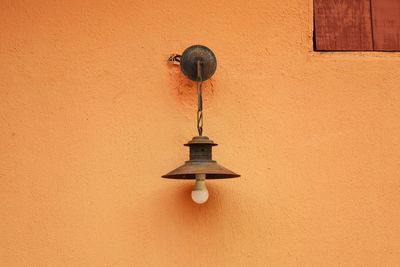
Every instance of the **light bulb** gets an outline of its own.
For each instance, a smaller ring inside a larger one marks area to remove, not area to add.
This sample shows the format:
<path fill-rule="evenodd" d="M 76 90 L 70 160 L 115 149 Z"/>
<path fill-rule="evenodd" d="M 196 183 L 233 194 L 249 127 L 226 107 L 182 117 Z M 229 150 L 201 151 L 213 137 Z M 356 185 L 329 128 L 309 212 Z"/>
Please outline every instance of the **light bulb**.
<path fill-rule="evenodd" d="M 209 196 L 208 191 L 205 184 L 205 180 L 206 174 L 196 174 L 196 180 L 195 185 L 191 193 L 191 196 L 193 201 L 198 204 L 202 204 L 206 202 L 207 201 Z"/>

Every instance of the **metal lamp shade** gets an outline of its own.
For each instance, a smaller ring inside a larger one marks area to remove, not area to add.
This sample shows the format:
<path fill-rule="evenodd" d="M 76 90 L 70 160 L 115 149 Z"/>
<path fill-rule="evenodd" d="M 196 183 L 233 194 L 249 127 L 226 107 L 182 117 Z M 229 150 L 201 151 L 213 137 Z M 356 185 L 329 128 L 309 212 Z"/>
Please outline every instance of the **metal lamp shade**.
<path fill-rule="evenodd" d="M 217 163 L 216 161 L 212 160 L 212 146 L 216 146 L 216 144 L 206 136 L 196 136 L 184 146 L 190 146 L 190 160 L 185 162 L 185 164 L 162 176 L 163 178 L 178 179 L 195 179 L 196 174 L 206 174 L 206 179 L 216 179 L 233 178 L 240 177 L 240 175 L 233 172 Z"/>

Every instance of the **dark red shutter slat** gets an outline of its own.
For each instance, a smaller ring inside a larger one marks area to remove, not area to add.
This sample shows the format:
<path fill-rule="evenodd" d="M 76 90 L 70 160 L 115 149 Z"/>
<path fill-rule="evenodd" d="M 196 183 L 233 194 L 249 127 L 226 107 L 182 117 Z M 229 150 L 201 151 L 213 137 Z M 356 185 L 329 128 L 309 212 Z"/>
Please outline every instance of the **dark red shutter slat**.
<path fill-rule="evenodd" d="M 315 39 L 315 49 L 321 51 L 328 51 L 365 50 L 363 51 L 373 50 L 371 24 L 371 17 L 370 0 L 314 0 Z"/>
<path fill-rule="evenodd" d="M 372 14 L 374 45 L 374 50 L 381 51 L 400 51 L 400 0 L 372 0 Z"/>

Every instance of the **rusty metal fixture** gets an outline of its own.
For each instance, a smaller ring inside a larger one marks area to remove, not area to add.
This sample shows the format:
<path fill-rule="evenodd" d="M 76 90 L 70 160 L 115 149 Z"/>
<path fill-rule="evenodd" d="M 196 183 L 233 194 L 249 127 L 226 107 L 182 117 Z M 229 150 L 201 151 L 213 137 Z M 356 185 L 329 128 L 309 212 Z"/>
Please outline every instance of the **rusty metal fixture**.
<path fill-rule="evenodd" d="M 200 45 L 195 45 L 186 49 L 182 55 L 172 54 L 167 61 L 174 64 L 179 64 L 183 73 L 191 80 L 196 82 L 197 95 L 198 99 L 197 120 L 197 124 L 198 136 L 193 137 L 185 146 L 189 146 L 190 150 L 189 160 L 181 166 L 162 176 L 163 178 L 178 179 L 195 179 L 196 183 L 192 191 L 192 197 L 193 201 L 199 204 L 205 203 L 208 198 L 208 191 L 205 184 L 205 179 L 219 179 L 240 177 L 240 175 L 233 172 L 220 165 L 212 159 L 212 147 L 217 145 L 206 136 L 202 136 L 203 130 L 203 111 L 202 88 L 203 82 L 209 79 L 216 72 L 217 62 L 214 53 L 207 47 Z"/>
<path fill-rule="evenodd" d="M 195 179 L 197 174 L 205 174 L 207 179 L 219 179 L 240 177 L 240 175 L 233 172 L 227 169 L 219 164 L 214 160 L 212 160 L 212 147 L 218 145 L 205 136 L 196 136 L 184 146 L 190 146 L 190 152 L 189 161 L 187 161 L 181 166 L 166 174 L 162 176 L 163 178 L 178 179 Z"/>
<path fill-rule="evenodd" d="M 190 80 L 195 81 L 199 81 L 199 72 L 198 74 L 199 69 L 197 65 L 199 62 L 201 65 L 201 71 L 200 76 L 201 74 L 202 81 L 206 81 L 215 73 L 217 65 L 217 61 L 215 56 L 213 52 L 209 48 L 202 45 L 193 45 L 186 49 L 185 50 L 180 58 L 180 66 L 182 71 Z"/>

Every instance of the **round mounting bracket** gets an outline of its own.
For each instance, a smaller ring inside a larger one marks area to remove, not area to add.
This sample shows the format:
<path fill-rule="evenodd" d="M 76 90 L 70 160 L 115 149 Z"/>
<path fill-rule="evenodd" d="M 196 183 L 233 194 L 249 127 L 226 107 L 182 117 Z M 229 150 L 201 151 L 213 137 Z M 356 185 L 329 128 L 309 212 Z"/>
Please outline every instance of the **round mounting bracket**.
<path fill-rule="evenodd" d="M 197 62 L 201 61 L 200 62 L 201 66 L 201 71 L 202 81 L 208 80 L 214 74 L 216 70 L 217 64 L 216 58 L 214 54 L 209 48 L 202 45 L 194 45 L 187 48 L 183 53 L 180 60 L 180 66 L 182 71 L 190 80 L 194 81 L 198 81 L 197 66 Z"/>

